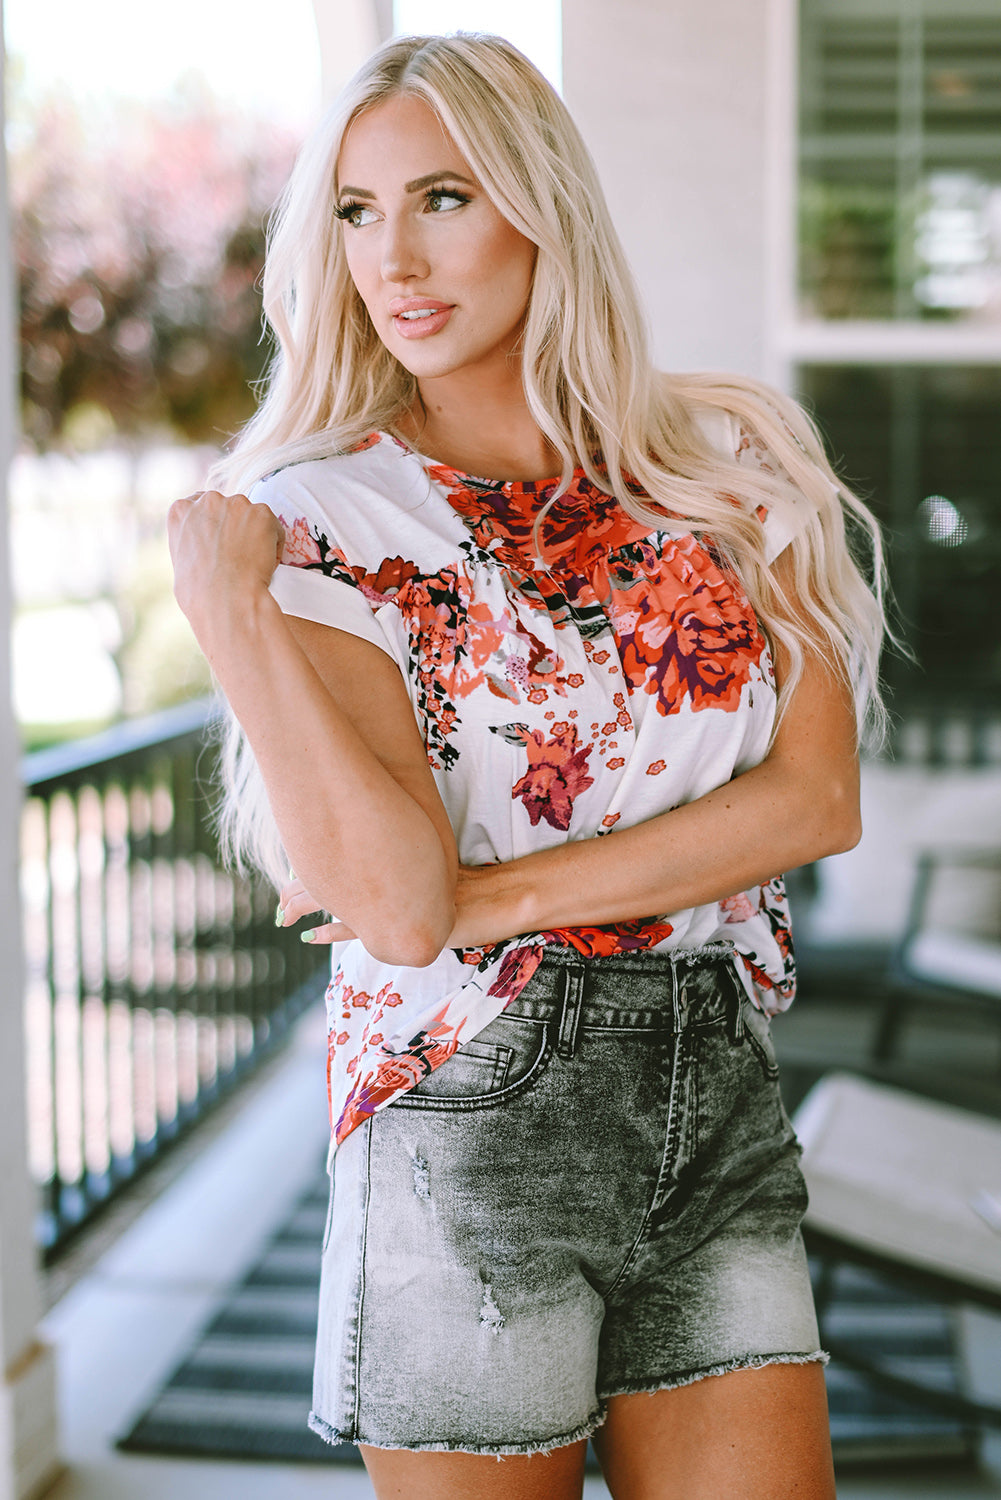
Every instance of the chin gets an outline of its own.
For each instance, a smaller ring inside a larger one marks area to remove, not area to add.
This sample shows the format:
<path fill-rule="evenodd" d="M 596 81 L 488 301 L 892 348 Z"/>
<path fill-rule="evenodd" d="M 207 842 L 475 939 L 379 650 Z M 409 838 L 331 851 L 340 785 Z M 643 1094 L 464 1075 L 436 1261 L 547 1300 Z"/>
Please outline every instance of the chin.
<path fill-rule="evenodd" d="M 402 366 L 417 379 L 431 379 L 453 374 L 467 366 L 470 361 L 454 354 L 450 356 L 446 351 L 416 351 L 411 348 L 401 350 L 392 347 L 391 351 Z"/>
<path fill-rule="evenodd" d="M 395 346 L 398 341 L 386 346 L 402 366 L 418 380 L 440 378 L 466 371 L 496 367 L 500 380 L 507 376 L 507 364 L 509 356 L 504 345 L 492 345 L 485 349 L 458 349 L 442 346 L 430 347 L 434 340 L 428 340 L 428 347 L 414 348 L 411 344 L 402 349 Z"/>

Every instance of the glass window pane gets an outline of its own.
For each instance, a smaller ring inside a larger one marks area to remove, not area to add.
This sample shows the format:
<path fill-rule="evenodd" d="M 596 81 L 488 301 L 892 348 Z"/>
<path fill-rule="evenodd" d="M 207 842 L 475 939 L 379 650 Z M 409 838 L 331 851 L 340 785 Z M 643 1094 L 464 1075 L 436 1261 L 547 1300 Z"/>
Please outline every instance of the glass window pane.
<path fill-rule="evenodd" d="M 885 673 L 894 693 L 894 711 L 934 704 L 985 710 L 1001 701 L 1001 633 L 997 625 L 1001 583 L 1001 437 L 1001 370 L 991 367 L 849 367 L 811 366 L 800 371 L 800 394 L 819 421 L 839 471 L 867 498 L 887 530 L 891 579 L 907 640 L 916 653 L 917 665 L 891 655 Z"/>
<path fill-rule="evenodd" d="M 800 294 L 803 313 L 826 318 L 1001 319 L 1001 7 L 996 0 L 802 0 L 800 99 Z"/>

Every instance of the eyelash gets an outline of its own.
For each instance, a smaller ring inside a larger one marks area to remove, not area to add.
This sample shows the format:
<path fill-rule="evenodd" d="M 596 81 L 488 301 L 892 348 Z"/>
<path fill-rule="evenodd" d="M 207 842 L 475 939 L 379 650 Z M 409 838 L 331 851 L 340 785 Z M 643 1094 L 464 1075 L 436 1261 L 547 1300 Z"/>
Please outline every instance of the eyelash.
<path fill-rule="evenodd" d="M 462 206 L 470 202 L 470 198 L 458 190 L 454 190 L 439 186 L 432 186 L 425 191 L 424 198 L 425 204 L 429 205 L 431 200 L 435 198 L 444 198 L 454 200 L 458 205 Z M 334 212 L 337 219 L 350 223 L 354 214 L 371 206 L 363 202 L 348 200 L 337 206 Z M 364 227 L 356 225 L 352 227 Z"/>
<path fill-rule="evenodd" d="M 346 222 L 350 222 L 352 215 L 368 206 L 358 201 L 347 200 L 343 203 L 338 205 L 334 211 L 335 218 Z"/>
<path fill-rule="evenodd" d="M 454 200 L 460 205 L 464 205 L 470 202 L 470 197 L 457 189 L 451 190 L 444 187 L 430 187 L 425 194 L 425 202 L 429 203 L 432 198 L 446 198 Z"/>

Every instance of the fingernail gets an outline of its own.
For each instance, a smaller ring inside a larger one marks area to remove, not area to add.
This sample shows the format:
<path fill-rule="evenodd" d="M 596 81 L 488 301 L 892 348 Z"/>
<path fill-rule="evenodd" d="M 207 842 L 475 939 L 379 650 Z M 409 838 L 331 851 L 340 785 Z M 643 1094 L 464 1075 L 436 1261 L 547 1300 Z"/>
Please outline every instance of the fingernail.
<path fill-rule="evenodd" d="M 294 881 L 296 878 L 293 868 L 289 866 L 288 874 L 290 879 Z"/>
<path fill-rule="evenodd" d="M 304 943 L 312 943 L 316 935 L 316 929 L 310 929 L 300 933 L 300 941 Z"/>
<path fill-rule="evenodd" d="M 284 924 L 285 916 L 284 911 L 281 905 L 276 908 L 275 923 L 276 927 L 282 927 Z"/>

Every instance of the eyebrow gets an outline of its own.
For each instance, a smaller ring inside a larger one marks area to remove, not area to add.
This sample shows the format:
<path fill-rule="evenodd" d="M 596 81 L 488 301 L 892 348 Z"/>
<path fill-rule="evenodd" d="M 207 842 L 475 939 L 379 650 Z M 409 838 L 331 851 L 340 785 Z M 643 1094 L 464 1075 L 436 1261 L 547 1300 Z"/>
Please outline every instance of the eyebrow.
<path fill-rule="evenodd" d="M 406 183 L 403 190 L 409 194 L 418 192 L 430 186 L 447 182 L 452 182 L 475 186 L 472 180 L 459 173 L 449 170 L 431 173 Z M 346 185 L 339 188 L 339 197 L 345 195 L 365 199 L 374 200 L 377 195 L 367 190 Z"/>

